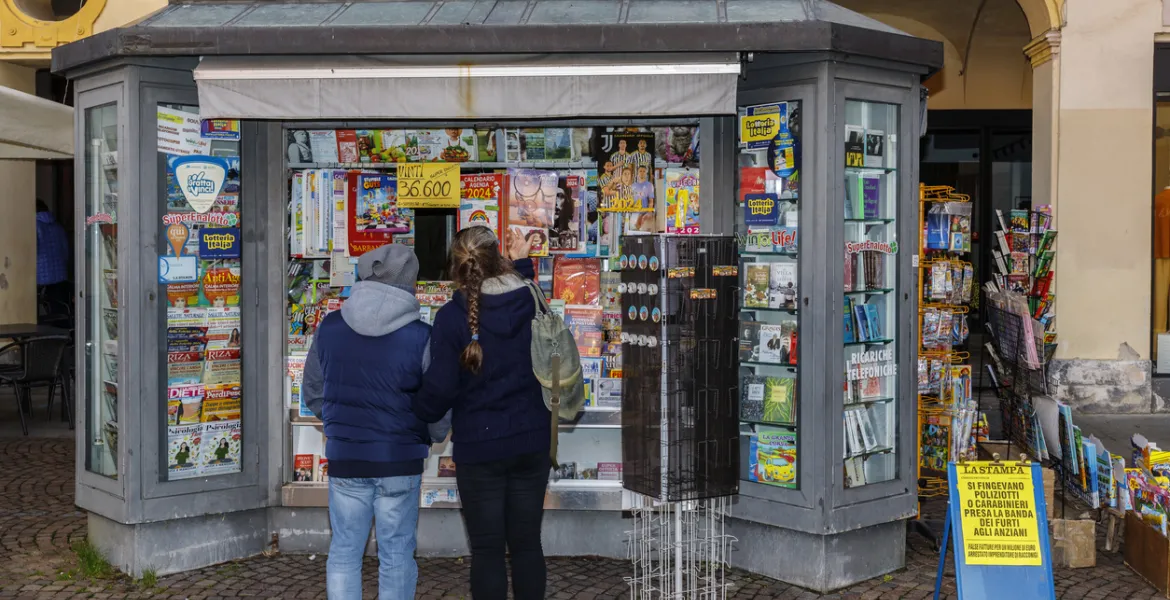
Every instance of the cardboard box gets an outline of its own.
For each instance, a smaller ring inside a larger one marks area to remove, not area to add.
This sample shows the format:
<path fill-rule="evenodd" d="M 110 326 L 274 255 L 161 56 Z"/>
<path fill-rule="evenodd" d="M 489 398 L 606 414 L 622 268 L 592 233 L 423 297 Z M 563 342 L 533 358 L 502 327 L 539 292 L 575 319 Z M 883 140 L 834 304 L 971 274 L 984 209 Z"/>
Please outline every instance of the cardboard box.
<path fill-rule="evenodd" d="M 1125 564 L 1156 588 L 1165 596 L 1170 597 L 1170 541 L 1157 529 L 1143 521 L 1138 515 L 1131 511 L 1126 513 L 1125 522 L 1125 538 L 1123 546 L 1123 553 Z"/>
<path fill-rule="evenodd" d="M 1050 524 L 1052 559 L 1054 566 L 1060 566 L 1072 568 L 1088 568 L 1096 565 L 1096 522 L 1092 520 L 1081 520 L 1051 519 Z"/>

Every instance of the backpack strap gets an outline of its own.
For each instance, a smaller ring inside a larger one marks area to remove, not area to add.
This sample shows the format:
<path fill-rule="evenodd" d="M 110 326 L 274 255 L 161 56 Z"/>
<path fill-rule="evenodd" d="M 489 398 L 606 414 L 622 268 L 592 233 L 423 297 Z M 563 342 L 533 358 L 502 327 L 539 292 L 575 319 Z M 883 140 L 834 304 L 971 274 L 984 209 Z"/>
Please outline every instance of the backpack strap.
<path fill-rule="evenodd" d="M 553 377 L 551 389 L 550 408 L 551 431 L 550 450 L 550 455 L 551 463 L 553 468 L 559 468 L 559 464 L 557 459 L 558 449 L 559 425 L 560 389 L 560 382 L 559 373 L 561 356 L 555 353 L 551 358 Z"/>
<path fill-rule="evenodd" d="M 535 306 L 535 311 L 534 318 L 550 312 L 551 310 L 546 299 L 542 291 L 535 283 L 530 280 L 526 280 L 526 285 L 530 292 L 534 300 Z"/>

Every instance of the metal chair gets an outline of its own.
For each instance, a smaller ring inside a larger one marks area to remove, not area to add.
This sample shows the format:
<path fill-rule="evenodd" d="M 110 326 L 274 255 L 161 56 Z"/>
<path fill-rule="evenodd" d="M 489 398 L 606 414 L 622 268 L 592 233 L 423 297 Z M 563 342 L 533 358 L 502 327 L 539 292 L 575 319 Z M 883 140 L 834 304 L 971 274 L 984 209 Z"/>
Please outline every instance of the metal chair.
<path fill-rule="evenodd" d="M 12 386 L 17 398 L 18 411 L 24 436 L 29 434 L 24 412 L 25 404 L 29 405 L 31 414 L 31 386 L 36 385 L 52 385 L 60 379 L 61 375 L 60 371 L 65 350 L 71 341 L 70 336 L 45 336 L 25 339 L 0 348 L 0 358 L 9 353 L 19 353 L 19 366 L 3 368 L 0 372 L 0 384 L 7 383 Z M 65 405 L 69 414 L 69 421 L 73 421 L 72 408 L 66 400 Z"/>

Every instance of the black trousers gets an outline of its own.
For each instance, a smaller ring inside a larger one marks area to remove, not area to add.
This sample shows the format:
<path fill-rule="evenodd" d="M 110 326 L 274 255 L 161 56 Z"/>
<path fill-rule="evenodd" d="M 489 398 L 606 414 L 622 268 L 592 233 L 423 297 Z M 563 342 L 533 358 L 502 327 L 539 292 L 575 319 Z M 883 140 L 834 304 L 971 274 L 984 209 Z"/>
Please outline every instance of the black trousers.
<path fill-rule="evenodd" d="M 472 553 L 471 576 L 472 597 L 476 600 L 506 600 L 508 587 L 505 555 L 510 555 L 514 600 L 544 600 L 546 585 L 546 569 L 541 542 L 541 529 L 545 494 L 549 478 L 550 458 L 546 451 L 493 462 L 457 465 L 456 475 L 463 515 Z"/>

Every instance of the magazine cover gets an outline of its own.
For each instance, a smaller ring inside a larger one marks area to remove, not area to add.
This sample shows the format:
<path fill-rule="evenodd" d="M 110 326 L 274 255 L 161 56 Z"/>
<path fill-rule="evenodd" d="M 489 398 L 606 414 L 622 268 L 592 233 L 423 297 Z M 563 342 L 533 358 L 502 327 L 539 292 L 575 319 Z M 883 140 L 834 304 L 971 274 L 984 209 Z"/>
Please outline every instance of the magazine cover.
<path fill-rule="evenodd" d="M 241 259 L 214 259 L 201 261 L 200 267 L 199 296 L 197 306 L 224 307 L 240 305 Z"/>
<path fill-rule="evenodd" d="M 168 352 L 167 377 L 167 386 L 188 386 L 202 383 L 204 356 L 203 351 L 182 351 L 178 352 Z"/>
<path fill-rule="evenodd" d="M 739 349 L 740 362 L 760 362 L 760 352 L 759 348 L 760 338 L 760 329 L 763 323 L 751 321 L 741 321 L 740 326 Z"/>
<path fill-rule="evenodd" d="M 558 187 L 556 195 L 553 226 L 549 231 L 549 251 L 553 253 L 576 253 L 585 251 L 587 236 L 587 208 L 585 195 L 586 187 L 586 178 L 582 171 L 572 173 L 561 173 L 558 178 Z"/>
<path fill-rule="evenodd" d="M 199 463 L 203 429 L 202 423 L 172 426 L 167 426 L 168 444 L 167 464 L 168 468 L 168 480 L 175 480 L 196 477 L 199 473 Z"/>
<path fill-rule="evenodd" d="M 240 348 L 241 325 L 240 320 L 240 307 L 230 307 L 210 308 L 206 309 L 208 326 L 205 331 L 207 349 Z"/>
<path fill-rule="evenodd" d="M 788 430 L 760 427 L 756 436 L 756 447 L 757 475 L 760 482 L 789 488 L 796 488 L 798 483 L 797 470 L 797 432 Z"/>
<path fill-rule="evenodd" d="M 926 469 L 942 472 L 946 470 L 946 466 L 949 459 L 950 431 L 950 417 L 945 415 L 938 415 L 930 416 L 922 415 L 920 426 L 920 466 Z"/>
<path fill-rule="evenodd" d="M 600 286 L 601 272 L 599 259 L 581 258 L 568 258 L 558 257 L 554 263 L 553 272 L 553 298 L 562 300 L 568 305 L 589 305 L 596 306 L 600 304 L 601 291 Z"/>
<path fill-rule="evenodd" d="M 656 155 L 669 163 L 684 163 L 693 161 L 697 130 L 697 126 L 680 125 L 682 126 L 654 127 Z"/>
<path fill-rule="evenodd" d="M 218 421 L 237 420 L 241 418 L 241 386 L 237 383 L 232 384 L 216 385 L 205 386 L 205 394 L 202 407 L 201 422 L 205 423 Z"/>
<path fill-rule="evenodd" d="M 239 472 L 241 468 L 241 424 L 239 419 L 208 422 L 203 424 L 201 444 L 201 450 L 199 454 L 199 475 L 214 475 Z"/>
<path fill-rule="evenodd" d="M 499 238 L 500 200 L 503 184 L 503 176 L 498 174 L 477 174 L 460 176 L 461 196 L 461 203 L 459 211 L 459 230 L 474 226 L 486 226 Z"/>
<path fill-rule="evenodd" d="M 699 172 L 695 170 L 675 168 L 667 168 L 664 173 L 665 187 L 666 233 L 689 234 L 699 234 Z"/>
<path fill-rule="evenodd" d="M 580 357 L 596 357 L 601 356 L 601 351 L 603 334 L 602 325 L 602 312 L 600 306 L 595 307 L 579 306 L 565 307 L 564 319 L 566 326 L 570 329 L 577 344 Z"/>
<path fill-rule="evenodd" d="M 519 141 L 521 153 L 524 161 L 542 161 L 546 160 L 546 149 L 545 130 L 542 128 L 526 128 L 519 130 Z"/>
<path fill-rule="evenodd" d="M 168 386 L 168 425 L 184 425 L 201 423 L 201 412 L 205 389 L 202 384 Z"/>
<path fill-rule="evenodd" d="M 654 162 L 654 133 L 646 131 L 626 131 L 611 129 L 597 128 L 598 163 L 601 167 L 599 182 L 601 193 L 600 210 L 619 212 L 654 212 L 655 191 L 653 178 Z"/>
<path fill-rule="evenodd" d="M 202 382 L 206 385 L 216 385 L 237 383 L 241 381 L 240 348 L 207 350 Z"/>
<path fill-rule="evenodd" d="M 364 183 L 367 177 L 381 178 L 385 176 L 362 174 L 355 172 L 348 173 L 346 208 L 347 212 L 346 219 L 347 223 L 346 234 L 346 239 L 349 256 L 357 257 L 372 249 L 391 242 L 392 233 L 367 229 L 369 222 L 367 212 L 362 218 L 362 222 L 359 227 L 358 218 L 359 210 L 358 205 L 359 189 Z"/>
<path fill-rule="evenodd" d="M 517 236 L 525 238 L 530 244 L 530 256 L 547 256 L 549 251 L 548 232 L 552 227 L 557 194 L 560 189 L 558 183 L 559 179 L 556 172 L 525 169 L 509 168 L 508 175 L 507 225 L 508 229 L 506 237 Z"/>

